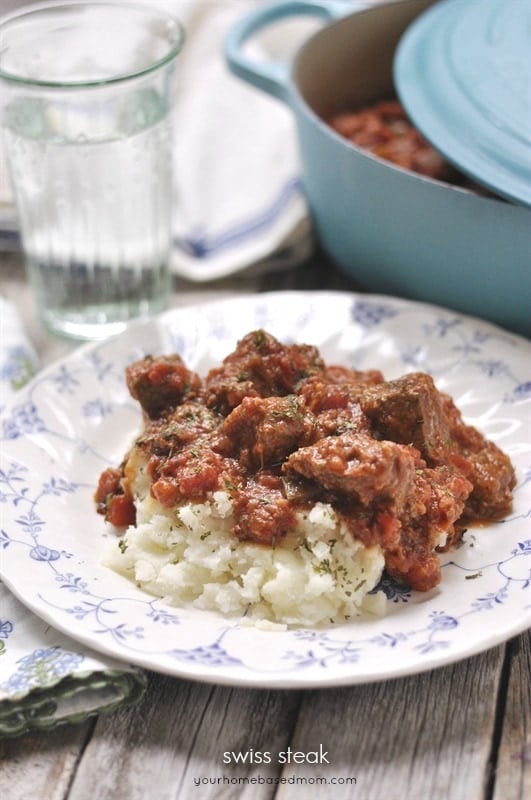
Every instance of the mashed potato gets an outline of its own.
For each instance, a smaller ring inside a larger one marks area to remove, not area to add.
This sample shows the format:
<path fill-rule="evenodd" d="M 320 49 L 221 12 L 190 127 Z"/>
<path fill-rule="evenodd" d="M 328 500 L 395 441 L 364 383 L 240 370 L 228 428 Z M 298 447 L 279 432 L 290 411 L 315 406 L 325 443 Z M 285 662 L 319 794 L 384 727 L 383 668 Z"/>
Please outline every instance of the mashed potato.
<path fill-rule="evenodd" d="M 274 547 L 237 540 L 231 532 L 233 524 L 232 501 L 228 493 L 217 490 L 204 503 L 189 503 L 171 510 L 163 507 L 148 495 L 137 501 L 137 524 L 129 527 L 122 539 L 114 542 L 104 560 L 107 566 L 133 580 L 144 590 L 172 605 L 212 610 L 235 618 L 244 616 L 259 623 L 267 621 L 290 626 L 314 626 L 345 621 L 367 610 L 373 613 L 383 613 L 385 605 L 384 593 L 367 594 L 377 585 L 384 567 L 384 556 L 379 546 L 367 547 L 352 537 L 331 506 L 318 501 L 307 512 L 298 511 L 296 526 Z"/>

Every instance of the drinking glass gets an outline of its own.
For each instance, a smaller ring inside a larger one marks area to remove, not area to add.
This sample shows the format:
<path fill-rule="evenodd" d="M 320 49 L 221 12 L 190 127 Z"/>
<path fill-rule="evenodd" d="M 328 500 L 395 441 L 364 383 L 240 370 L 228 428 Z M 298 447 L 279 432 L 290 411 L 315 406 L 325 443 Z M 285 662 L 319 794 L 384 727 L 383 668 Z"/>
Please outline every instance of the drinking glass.
<path fill-rule="evenodd" d="M 185 42 L 182 23 L 158 8 L 111 2 L 87 2 L 38 7 L 0 21 L 0 103 L 3 144 L 17 210 L 28 275 L 43 322 L 52 332 L 80 339 L 98 339 L 122 331 L 131 319 L 155 314 L 167 305 L 170 289 L 170 261 L 172 226 L 174 76 L 177 58 Z"/>

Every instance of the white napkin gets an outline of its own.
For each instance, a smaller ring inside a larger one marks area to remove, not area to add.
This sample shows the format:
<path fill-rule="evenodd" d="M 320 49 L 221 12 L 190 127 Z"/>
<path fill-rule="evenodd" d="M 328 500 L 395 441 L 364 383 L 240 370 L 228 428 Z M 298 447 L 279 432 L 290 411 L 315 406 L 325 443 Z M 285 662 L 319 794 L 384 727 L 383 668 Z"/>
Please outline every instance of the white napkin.
<path fill-rule="evenodd" d="M 122 665 L 112 659 L 94 653 L 55 630 L 27 610 L 0 581 L 0 736 L 16 736 L 31 730 L 47 729 L 64 722 L 80 722 L 90 715 L 112 710 L 122 703 L 136 701 L 146 687 L 146 677 L 142 671 Z M 36 372 L 38 365 L 34 350 L 26 338 L 17 312 L 12 304 L 0 297 L 0 412 L 16 391 Z M 0 535 L 0 559 L 2 551 L 2 539 Z"/>
<path fill-rule="evenodd" d="M 303 261 L 311 252 L 312 238 L 307 206 L 300 183 L 297 147 L 292 112 L 281 102 L 250 86 L 232 75 L 225 64 L 223 45 L 230 27 L 262 0 L 153 0 L 180 18 L 186 30 L 186 42 L 179 59 L 175 135 L 176 165 L 173 268 L 176 274 L 193 281 L 207 281 L 250 268 L 279 268 Z M 282 25 L 278 33 L 260 37 L 252 46 L 257 58 L 276 57 L 287 50 L 295 51 L 312 23 L 308 18 L 300 18 L 291 25 Z M 0 247 L 18 247 L 16 217 L 12 205 L 7 170 L 0 154 Z M 19 0 L 8 0 L 0 14 L 24 4 Z"/>

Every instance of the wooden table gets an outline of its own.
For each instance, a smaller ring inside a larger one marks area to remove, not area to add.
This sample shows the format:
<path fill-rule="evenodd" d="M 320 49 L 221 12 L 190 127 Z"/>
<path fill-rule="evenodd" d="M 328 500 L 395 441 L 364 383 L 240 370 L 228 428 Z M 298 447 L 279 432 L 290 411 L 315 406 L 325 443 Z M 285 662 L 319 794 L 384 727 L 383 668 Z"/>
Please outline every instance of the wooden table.
<path fill-rule="evenodd" d="M 479 656 L 427 673 L 402 679 L 347 688 L 305 691 L 276 691 L 228 688 L 150 674 L 148 690 L 138 705 L 95 718 L 79 726 L 62 726 L 51 732 L 0 741 L 0 799 L 7 800 L 186 800 L 191 799 L 318 800 L 425 800 L 513 800 L 531 798 L 531 637 L 529 632 Z M 236 277 L 203 287 L 176 281 L 173 305 L 179 306 L 240 293 L 281 289 L 355 289 L 322 258 L 291 271 L 255 278 Z M 0 292 L 17 303 L 43 364 L 69 351 L 71 345 L 51 338 L 40 328 L 17 255 L 0 255 Z M 226 766 L 223 762 L 224 751 L 266 750 L 275 753 L 290 749 L 306 754 L 320 749 L 326 753 L 322 764 Z"/>

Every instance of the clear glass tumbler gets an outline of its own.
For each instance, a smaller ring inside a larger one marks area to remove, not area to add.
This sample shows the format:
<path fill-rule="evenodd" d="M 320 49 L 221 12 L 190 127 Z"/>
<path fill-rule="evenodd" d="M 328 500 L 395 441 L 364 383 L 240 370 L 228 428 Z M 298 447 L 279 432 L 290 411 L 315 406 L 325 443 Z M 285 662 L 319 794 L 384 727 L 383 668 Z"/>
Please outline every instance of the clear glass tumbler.
<path fill-rule="evenodd" d="M 185 41 L 181 22 L 157 8 L 104 1 L 39 7 L 0 22 L 0 96 L 3 143 L 17 209 L 28 274 L 43 321 L 52 332 L 80 339 L 99 339 L 122 331 L 131 319 L 156 313 L 167 305 L 170 288 L 173 171 L 172 140 L 175 63 Z"/>

